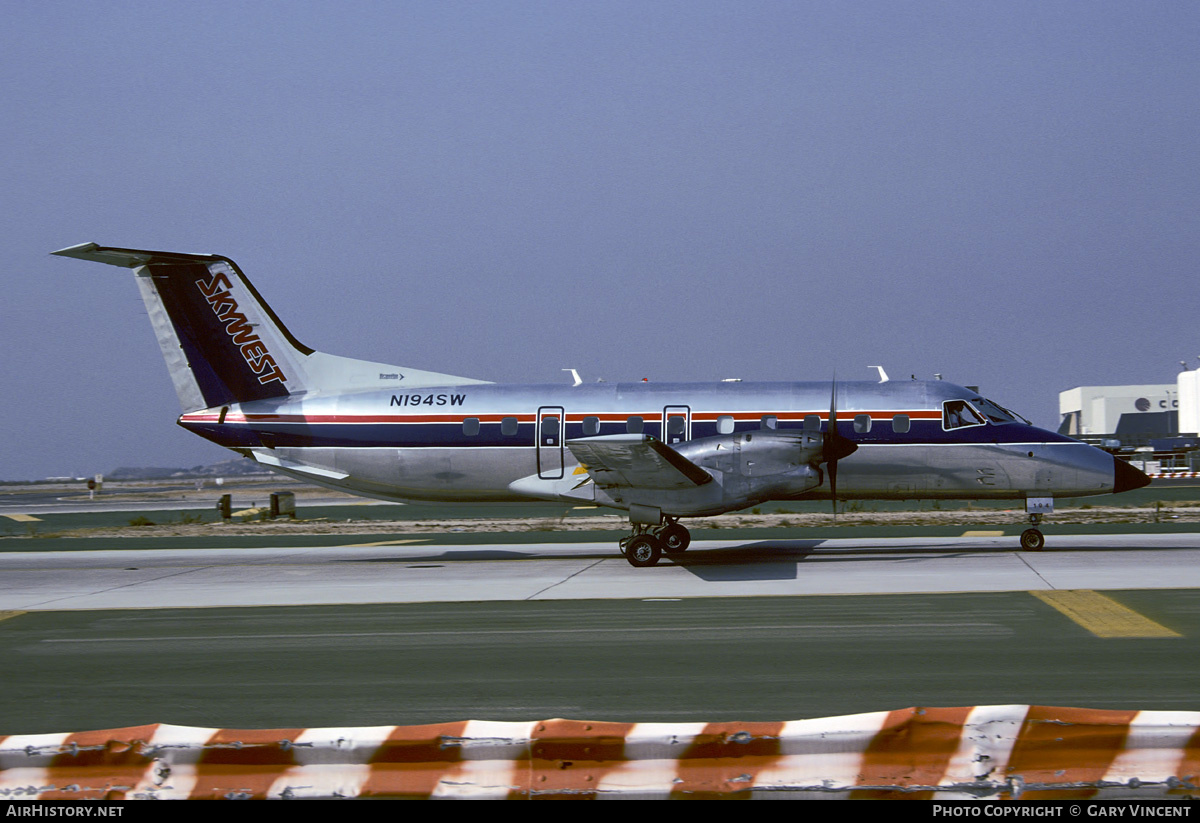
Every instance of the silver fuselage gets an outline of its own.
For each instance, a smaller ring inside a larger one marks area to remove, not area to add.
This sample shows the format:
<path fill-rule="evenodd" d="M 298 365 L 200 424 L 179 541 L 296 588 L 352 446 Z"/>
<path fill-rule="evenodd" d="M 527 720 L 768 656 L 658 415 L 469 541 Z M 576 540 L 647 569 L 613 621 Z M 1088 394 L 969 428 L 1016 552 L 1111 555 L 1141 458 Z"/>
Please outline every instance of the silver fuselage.
<path fill-rule="evenodd" d="M 642 502 L 676 515 L 716 514 L 769 500 L 829 498 L 829 479 L 814 465 L 811 481 L 772 483 L 759 479 L 771 470 L 754 447 L 756 434 L 829 430 L 831 383 L 719 383 L 602 383 L 575 386 L 483 384 L 330 394 L 313 393 L 262 400 L 184 414 L 179 423 L 202 436 L 246 454 L 276 470 L 309 481 L 387 500 L 484 501 L 567 499 L 623 508 Z M 950 400 L 979 400 L 978 393 L 947 382 L 893 381 L 836 384 L 837 432 L 858 447 L 840 462 L 836 496 L 849 499 L 898 498 L 1010 499 L 1096 495 L 1115 491 L 1114 458 L 1084 443 L 1017 421 L 948 427 L 944 404 Z M 637 431 L 653 436 L 708 470 L 718 481 L 713 488 L 686 494 L 659 492 L 614 496 L 592 483 L 567 446 L 569 440 Z"/>

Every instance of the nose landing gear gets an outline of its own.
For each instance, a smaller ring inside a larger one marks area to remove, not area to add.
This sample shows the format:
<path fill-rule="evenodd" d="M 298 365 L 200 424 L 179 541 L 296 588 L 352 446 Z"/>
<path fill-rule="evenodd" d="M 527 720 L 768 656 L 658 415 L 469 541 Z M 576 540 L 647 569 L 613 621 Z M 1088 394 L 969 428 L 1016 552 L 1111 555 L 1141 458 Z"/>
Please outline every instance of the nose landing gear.
<path fill-rule="evenodd" d="M 1022 532 L 1020 540 L 1022 549 L 1029 551 L 1041 551 L 1045 544 L 1045 537 L 1038 527 L 1041 523 L 1044 515 L 1053 512 L 1053 498 L 1027 498 L 1027 504 L 1026 509 L 1028 514 L 1031 527 Z"/>

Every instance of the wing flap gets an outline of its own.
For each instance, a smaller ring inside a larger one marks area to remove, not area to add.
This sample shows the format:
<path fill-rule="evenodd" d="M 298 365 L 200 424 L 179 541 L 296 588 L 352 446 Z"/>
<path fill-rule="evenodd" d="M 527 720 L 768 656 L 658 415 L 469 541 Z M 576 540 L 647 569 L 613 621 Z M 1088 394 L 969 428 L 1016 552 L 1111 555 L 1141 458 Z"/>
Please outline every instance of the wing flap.
<path fill-rule="evenodd" d="M 597 486 L 604 488 L 617 487 L 670 490 L 695 488 L 713 480 L 710 474 L 655 438 L 640 434 L 624 434 L 567 440 L 566 446 L 585 468 Z"/>

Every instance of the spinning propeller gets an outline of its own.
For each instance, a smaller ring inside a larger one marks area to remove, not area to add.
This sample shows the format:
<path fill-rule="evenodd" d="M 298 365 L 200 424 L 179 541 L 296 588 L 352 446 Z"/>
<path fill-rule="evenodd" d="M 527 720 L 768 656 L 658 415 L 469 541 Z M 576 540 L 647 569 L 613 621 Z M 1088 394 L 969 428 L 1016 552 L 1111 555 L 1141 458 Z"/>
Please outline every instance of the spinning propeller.
<path fill-rule="evenodd" d="M 837 465 L 839 460 L 857 451 L 858 445 L 848 438 L 841 436 L 837 427 L 836 396 L 836 376 L 834 376 L 831 389 L 831 404 L 828 427 L 823 446 L 823 456 L 828 468 L 831 493 L 831 507 L 836 518 L 837 490 Z"/>

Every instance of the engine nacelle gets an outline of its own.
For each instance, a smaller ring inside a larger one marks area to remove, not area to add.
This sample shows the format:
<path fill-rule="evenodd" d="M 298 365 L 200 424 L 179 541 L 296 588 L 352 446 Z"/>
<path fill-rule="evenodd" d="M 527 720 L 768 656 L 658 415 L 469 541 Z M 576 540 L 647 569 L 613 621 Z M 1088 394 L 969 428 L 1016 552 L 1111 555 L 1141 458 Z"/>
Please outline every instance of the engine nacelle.
<path fill-rule="evenodd" d="M 801 431 L 797 432 L 757 431 L 700 439 L 676 446 L 680 454 L 713 474 L 722 487 L 727 499 L 747 499 L 746 505 L 758 500 L 800 494 L 821 485 L 823 473 L 816 467 L 823 457 L 824 437 L 820 432 Z"/>
<path fill-rule="evenodd" d="M 678 453 L 705 469 L 737 474 L 746 477 L 760 477 L 789 473 L 805 465 L 815 465 L 822 460 L 824 436 L 819 432 L 798 432 L 756 431 L 693 440 L 674 446 Z"/>
<path fill-rule="evenodd" d="M 696 516 L 713 515 L 754 505 L 772 499 L 784 499 L 801 495 L 821 485 L 825 477 L 818 465 L 824 460 L 825 436 L 817 431 L 755 431 L 693 440 L 672 447 L 682 456 L 710 474 L 714 481 L 690 488 L 663 489 L 641 488 L 595 488 L 592 492 L 596 502 L 621 508 L 655 510 L 671 516 Z"/>

